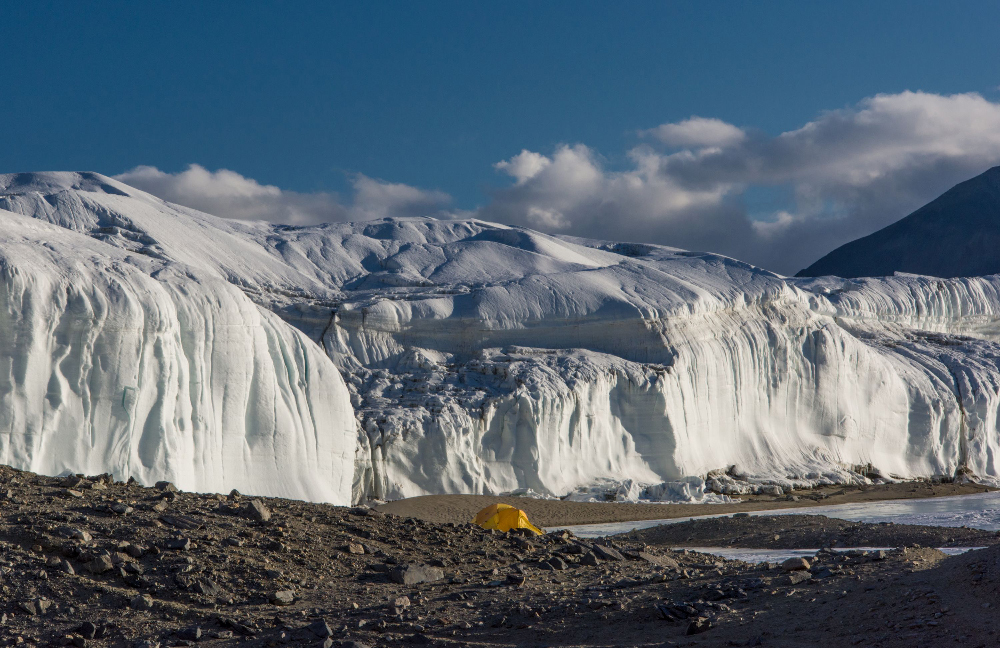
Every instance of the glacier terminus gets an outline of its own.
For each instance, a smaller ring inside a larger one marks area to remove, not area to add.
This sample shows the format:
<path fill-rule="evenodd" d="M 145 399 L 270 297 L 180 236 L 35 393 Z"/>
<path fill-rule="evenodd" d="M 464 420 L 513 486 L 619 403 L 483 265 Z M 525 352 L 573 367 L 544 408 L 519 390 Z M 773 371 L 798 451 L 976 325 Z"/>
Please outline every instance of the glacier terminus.
<path fill-rule="evenodd" d="M 224 219 L 172 204 L 95 173 L 26 173 L 0 176 L 0 462 L 43 474 L 111 472 L 117 479 L 170 480 L 186 490 L 249 493 L 337 503 L 441 493 L 533 492 L 543 496 L 692 500 L 813 485 L 939 476 L 993 482 L 1000 478 L 1000 276 L 949 279 L 903 274 L 878 278 L 787 278 L 721 255 L 651 245 L 578 239 L 476 220 L 401 218 L 300 227 Z"/>

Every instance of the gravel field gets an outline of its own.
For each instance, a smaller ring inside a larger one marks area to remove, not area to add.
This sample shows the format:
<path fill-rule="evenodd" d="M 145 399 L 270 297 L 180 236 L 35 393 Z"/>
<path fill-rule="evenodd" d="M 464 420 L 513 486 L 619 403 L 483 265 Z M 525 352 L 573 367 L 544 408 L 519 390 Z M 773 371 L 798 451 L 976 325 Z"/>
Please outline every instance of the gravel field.
<path fill-rule="evenodd" d="M 0 467 L 0 576 L 0 639 L 5 645 L 150 647 L 159 646 L 476 646 L 996 646 L 1000 550 L 995 546 L 953 557 L 916 544 L 940 544 L 942 536 L 902 525 L 865 525 L 804 516 L 697 521 L 590 542 L 562 532 L 538 536 L 484 531 L 460 519 L 441 524 L 365 508 L 347 508 L 278 499 L 176 492 L 169 483 L 150 488 L 113 482 L 108 476 L 51 478 Z M 764 543 L 776 534 L 775 543 L 840 544 L 850 541 L 908 547 L 889 551 L 819 552 L 812 558 L 759 566 L 669 547 L 677 541 L 670 533 L 687 533 L 691 539 Z M 995 535 L 946 528 L 954 543 L 990 544 Z"/>

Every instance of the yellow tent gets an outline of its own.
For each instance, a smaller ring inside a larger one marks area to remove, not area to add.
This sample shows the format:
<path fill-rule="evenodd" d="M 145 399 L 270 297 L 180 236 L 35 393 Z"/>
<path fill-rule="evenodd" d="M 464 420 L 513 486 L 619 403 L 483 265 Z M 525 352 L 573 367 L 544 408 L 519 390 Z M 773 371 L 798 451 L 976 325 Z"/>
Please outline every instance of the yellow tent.
<path fill-rule="evenodd" d="M 495 529 L 506 532 L 514 528 L 524 528 L 529 529 L 535 533 L 541 535 L 542 531 L 530 522 L 525 512 L 507 504 L 497 503 L 482 509 L 475 518 L 474 523 L 485 529 Z"/>

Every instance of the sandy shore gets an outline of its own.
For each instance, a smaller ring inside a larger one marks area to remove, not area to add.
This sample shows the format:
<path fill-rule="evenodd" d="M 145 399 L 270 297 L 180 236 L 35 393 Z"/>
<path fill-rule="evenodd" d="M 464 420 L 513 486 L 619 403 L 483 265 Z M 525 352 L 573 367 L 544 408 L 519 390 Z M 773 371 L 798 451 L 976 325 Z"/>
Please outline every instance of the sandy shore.
<path fill-rule="evenodd" d="M 479 510 L 494 503 L 504 502 L 525 510 L 531 520 L 541 526 L 556 526 L 671 518 L 772 509 L 785 509 L 873 501 L 966 495 L 992 490 L 978 485 L 935 484 L 916 482 L 863 487 L 828 487 L 793 493 L 799 501 L 770 497 L 750 496 L 738 504 L 658 504 L 590 503 L 510 497 L 470 495 L 440 495 L 416 497 L 391 502 L 377 507 L 380 511 L 437 523 L 462 523 L 471 521 Z"/>

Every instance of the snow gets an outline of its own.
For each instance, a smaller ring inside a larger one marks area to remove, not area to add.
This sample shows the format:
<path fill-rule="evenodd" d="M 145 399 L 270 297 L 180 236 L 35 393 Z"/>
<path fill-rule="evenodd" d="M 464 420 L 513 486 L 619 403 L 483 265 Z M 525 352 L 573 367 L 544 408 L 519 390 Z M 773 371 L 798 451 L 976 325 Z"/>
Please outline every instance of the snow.
<path fill-rule="evenodd" d="M 222 219 L 173 205 L 95 173 L 0 175 L 0 258 L 10 326 L 1 350 L 12 366 L 32 366 L 2 393 L 15 404 L 3 422 L 5 452 L 14 465 L 48 473 L 108 471 L 205 490 L 239 490 L 336 502 L 448 492 L 483 493 L 530 491 L 541 495 L 627 499 L 700 499 L 812 485 L 927 476 L 998 478 L 1000 383 L 1000 278 L 944 279 L 906 275 L 876 279 L 789 279 L 723 256 L 658 246 L 559 237 L 482 221 L 403 218 L 299 228 Z M 65 327 L 81 338 L 64 349 Z M 136 402 L 127 417 L 114 402 Z"/>

